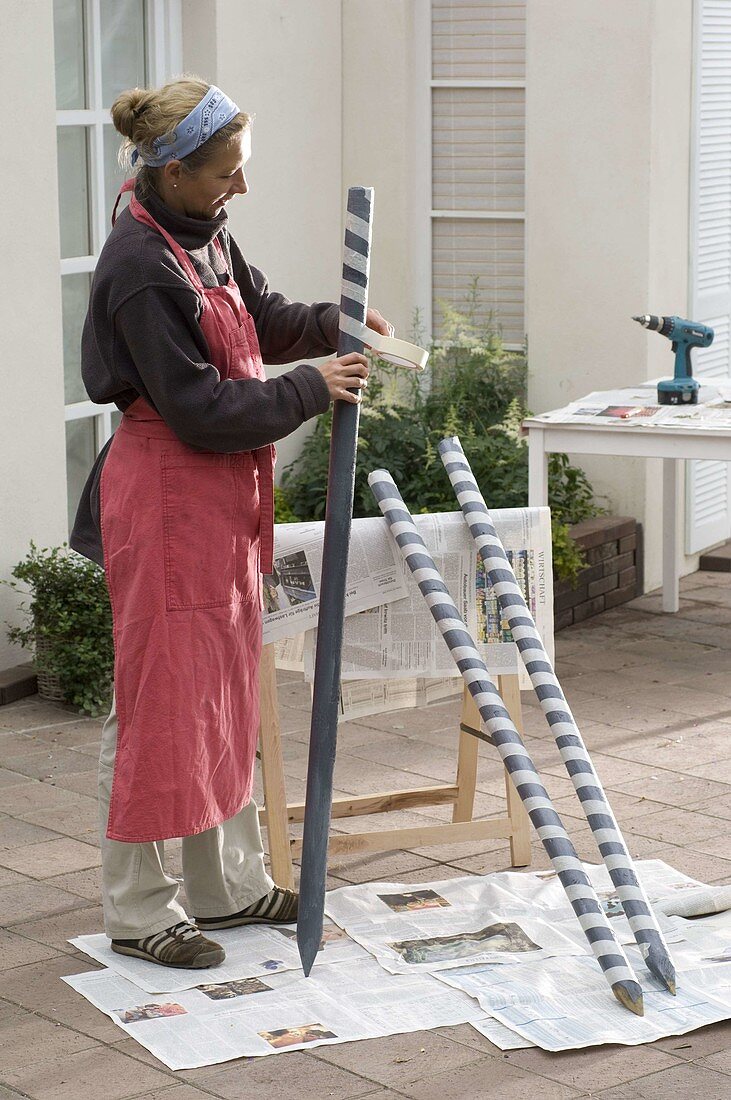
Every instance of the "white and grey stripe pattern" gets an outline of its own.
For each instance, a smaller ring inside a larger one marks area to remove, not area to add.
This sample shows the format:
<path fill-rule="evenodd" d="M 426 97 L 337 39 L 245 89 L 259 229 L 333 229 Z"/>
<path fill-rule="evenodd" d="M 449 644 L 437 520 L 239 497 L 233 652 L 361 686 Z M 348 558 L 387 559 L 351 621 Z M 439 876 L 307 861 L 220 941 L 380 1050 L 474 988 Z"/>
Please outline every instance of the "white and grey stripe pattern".
<path fill-rule="evenodd" d="M 496 746 L 554 867 L 592 950 L 617 999 L 636 1014 L 643 1015 L 642 991 L 623 950 L 617 940 L 572 843 L 546 792 L 535 767 L 496 689 L 452 598 L 420 536 L 393 480 L 386 470 L 376 470 L 369 475 L 369 484 L 394 538 L 476 703 L 482 719 Z"/>
<path fill-rule="evenodd" d="M 440 455 L 490 581 L 501 611 L 507 620 L 535 692 L 568 772 L 648 969 L 674 994 L 676 975 L 666 944 L 634 867 L 620 830 L 575 721 L 468 462 L 458 439 L 452 436 L 439 443 Z"/>
<path fill-rule="evenodd" d="M 341 355 L 351 351 L 363 352 L 363 334 L 362 329 L 366 316 L 370 257 L 371 223 L 373 196 L 373 188 L 349 188 L 347 203 L 339 323 L 340 335 L 337 352 Z"/>

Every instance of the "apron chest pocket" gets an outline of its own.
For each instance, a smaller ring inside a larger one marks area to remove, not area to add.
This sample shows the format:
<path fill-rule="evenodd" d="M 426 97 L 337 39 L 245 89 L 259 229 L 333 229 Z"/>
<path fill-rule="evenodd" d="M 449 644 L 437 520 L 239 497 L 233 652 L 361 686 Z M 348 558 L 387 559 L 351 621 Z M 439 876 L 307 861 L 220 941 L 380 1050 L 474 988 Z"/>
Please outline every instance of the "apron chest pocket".
<path fill-rule="evenodd" d="M 189 455 L 167 454 L 162 455 L 163 523 L 166 606 L 169 611 L 201 609 L 259 600 L 258 560 L 260 515 L 258 486 L 252 454 L 223 455 L 193 453 Z"/>

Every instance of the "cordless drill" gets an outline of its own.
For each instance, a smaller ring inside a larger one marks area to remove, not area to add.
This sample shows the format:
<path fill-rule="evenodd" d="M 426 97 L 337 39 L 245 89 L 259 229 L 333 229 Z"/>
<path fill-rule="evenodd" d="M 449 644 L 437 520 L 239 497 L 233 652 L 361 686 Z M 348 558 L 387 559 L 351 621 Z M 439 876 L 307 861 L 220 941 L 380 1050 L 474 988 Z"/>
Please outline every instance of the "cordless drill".
<path fill-rule="evenodd" d="M 714 330 L 705 325 L 675 316 L 666 317 L 650 315 L 632 317 L 644 327 L 659 332 L 672 341 L 672 349 L 675 355 L 674 377 L 670 379 L 662 379 L 658 384 L 658 404 L 666 405 L 697 404 L 699 384 L 692 376 L 691 349 L 695 347 L 709 347 L 714 338 Z"/>

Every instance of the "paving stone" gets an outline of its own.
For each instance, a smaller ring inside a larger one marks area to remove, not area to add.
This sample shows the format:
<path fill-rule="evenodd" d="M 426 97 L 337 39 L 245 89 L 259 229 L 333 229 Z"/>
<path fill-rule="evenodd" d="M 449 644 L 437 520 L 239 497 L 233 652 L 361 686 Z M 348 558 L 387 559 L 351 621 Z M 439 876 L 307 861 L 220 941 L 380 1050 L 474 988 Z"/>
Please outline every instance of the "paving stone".
<path fill-rule="evenodd" d="M 490 1056 L 482 1056 L 469 1064 L 419 1080 L 412 1084 L 401 1084 L 398 1091 L 417 1100 L 433 1100 L 437 1097 L 457 1097 L 461 1100 L 484 1100 L 488 1097 L 494 1097 L 500 1100 L 525 1100 L 526 1096 L 536 1095 L 536 1086 L 541 1100 L 566 1100 L 571 1097 L 579 1097 L 581 1093 L 570 1086 L 543 1078 L 536 1082 L 535 1076 L 515 1066 L 507 1059 L 500 1060 Z"/>
<path fill-rule="evenodd" d="M 100 1012 L 61 979 L 61 975 L 71 975 L 97 969 L 97 965 L 86 957 L 63 955 L 52 959 L 15 968 L 4 973 L 2 977 L 2 997 L 10 1003 L 24 1008 L 56 1023 L 73 1026 L 75 1030 L 100 1042 L 113 1043 L 126 1035 L 106 1015 Z M 15 1087 L 19 1087 L 19 1082 L 7 1081 Z"/>
<path fill-rule="evenodd" d="M 77 804 L 79 796 L 76 794 L 47 783 L 27 781 L 25 784 L 9 788 L 4 791 L 2 800 L 3 810 L 6 814 L 30 819 L 30 815 L 35 815 L 42 811 L 52 810 Z"/>
<path fill-rule="evenodd" d="M 44 1019 L 19 1006 L 10 1006 L 10 1011 L 1 1019 L 2 1035 L 2 1066 L 0 1070 L 5 1080 L 17 1085 L 19 1081 L 11 1079 L 30 1066 L 62 1060 L 81 1050 L 102 1049 L 94 1039 L 72 1030 L 60 1023 Z"/>
<path fill-rule="evenodd" d="M 69 938 L 100 933 L 104 928 L 101 904 L 84 906 L 84 902 L 77 897 L 78 908 L 35 920 L 22 920 L 11 929 L 38 943 L 47 945 L 67 954 L 73 954 L 75 950 L 68 942 Z"/>
<path fill-rule="evenodd" d="M 61 953 L 58 949 L 38 942 L 25 936 L 8 930 L 0 929 L 0 971 L 8 970 L 18 966 L 22 966 L 45 959 L 51 958 Z"/>
<path fill-rule="evenodd" d="M 67 837 L 18 847 L 0 854 L 0 865 L 19 871 L 32 878 L 39 879 L 46 879 L 64 872 L 70 872 L 100 865 L 101 860 L 99 849 Z"/>
<path fill-rule="evenodd" d="M 102 1097 L 106 1100 L 122 1100 L 139 1095 L 141 1089 L 161 1088 L 172 1081 L 168 1075 L 110 1049 L 100 1046 L 91 1050 L 70 1054 L 59 1061 L 38 1063 L 5 1074 L 7 1082 L 35 1100 L 78 1100 L 82 1097 Z"/>
<path fill-rule="evenodd" d="M 404 1086 L 434 1075 L 435 1066 L 442 1071 L 469 1064 L 482 1056 L 473 1048 L 454 1042 L 432 1031 L 421 1031 L 351 1044 L 319 1047 L 317 1051 L 318 1058 L 357 1073 L 362 1073 L 365 1066 L 370 1079 L 400 1090 Z"/>
<path fill-rule="evenodd" d="M 57 839 L 59 834 L 32 823 L 11 817 L 5 814 L 0 814 L 0 850 L 47 840 Z"/>
<path fill-rule="evenodd" d="M 321 1100 L 326 1097 L 336 1100 L 354 1100 L 374 1092 L 379 1085 L 368 1078 L 368 1067 L 364 1066 L 359 1074 L 352 1073 L 303 1051 L 292 1051 L 285 1055 L 241 1060 L 220 1066 L 178 1072 L 176 1076 L 226 1100 L 241 1100 L 245 1097 L 279 1098 L 293 1096 L 301 1100 Z"/>
<path fill-rule="evenodd" d="M 705 1100 L 728 1100 L 731 1089 L 731 1078 L 714 1070 L 692 1064 L 685 1064 L 663 1070 L 618 1086 L 593 1093 L 594 1096 L 603 1100 L 678 1100 L 682 1098 L 701 1097 Z"/>
<path fill-rule="evenodd" d="M 579 1089 L 583 1093 L 593 1094 L 598 1090 L 621 1084 L 677 1065 L 676 1059 L 669 1054 L 649 1046 L 602 1046 L 557 1054 L 536 1048 L 510 1052 L 509 1059 L 511 1064 L 539 1075 Z"/>
<path fill-rule="evenodd" d="M 22 884 L 0 887 L 0 926 L 10 926 L 18 922 L 56 913 L 77 907 L 79 903 L 79 898 L 65 891 L 47 885 L 43 883 L 28 881 Z"/>

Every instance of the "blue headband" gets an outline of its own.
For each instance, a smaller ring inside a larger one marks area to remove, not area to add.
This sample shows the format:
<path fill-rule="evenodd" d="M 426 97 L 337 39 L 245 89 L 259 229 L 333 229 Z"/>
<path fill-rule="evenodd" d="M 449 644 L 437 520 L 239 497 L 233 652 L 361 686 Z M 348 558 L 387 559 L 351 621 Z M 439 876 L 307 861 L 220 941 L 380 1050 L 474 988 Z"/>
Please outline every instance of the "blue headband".
<path fill-rule="evenodd" d="M 137 146 L 132 154 L 131 161 L 134 166 L 139 158 L 149 167 L 161 167 L 173 160 L 179 160 L 193 152 L 203 144 L 215 133 L 230 122 L 239 112 L 239 107 L 217 87 L 211 86 L 203 98 L 189 114 L 170 132 L 153 140 L 153 152 L 149 154 L 142 152 Z"/>

